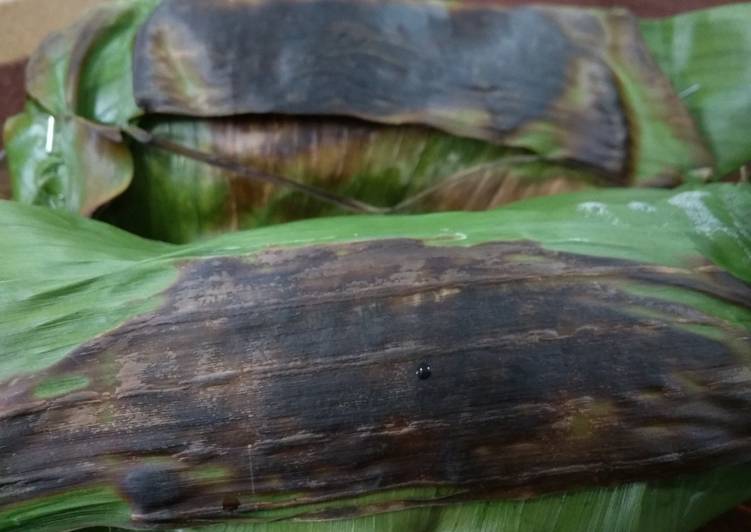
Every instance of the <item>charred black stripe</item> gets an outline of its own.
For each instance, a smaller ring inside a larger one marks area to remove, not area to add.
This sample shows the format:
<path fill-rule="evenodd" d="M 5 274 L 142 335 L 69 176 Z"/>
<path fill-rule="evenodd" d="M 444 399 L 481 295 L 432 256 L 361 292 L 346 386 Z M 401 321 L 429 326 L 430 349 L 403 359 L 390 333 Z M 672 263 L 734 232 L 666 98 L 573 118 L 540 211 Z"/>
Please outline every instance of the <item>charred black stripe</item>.
<path fill-rule="evenodd" d="M 651 265 L 545 251 L 530 243 L 497 243 L 467 248 L 427 247 L 417 241 L 395 240 L 271 251 L 247 258 L 220 258 L 188 261 L 162 308 L 88 343 L 46 373 L 6 385 L 0 416 L 0 504 L 16 502 L 75 485 L 104 481 L 117 482 L 141 519 L 177 521 L 192 515 L 226 517 L 224 500 L 239 497 L 239 512 L 416 484 L 466 486 L 462 499 L 546 491 L 574 485 L 599 485 L 642 479 L 751 458 L 751 347 L 748 331 L 678 303 L 666 305 L 621 291 L 623 282 L 681 287 L 749 307 L 751 288 L 728 275 L 657 267 Z M 40 406 L 32 391 L 42 379 L 84 371 L 91 383 L 87 391 Z M 197 464 L 227 472 L 221 479 L 204 482 L 190 476 Z M 704 325 L 722 334 L 722 341 L 691 332 L 690 325 Z M 293 501 L 262 501 L 258 496 L 299 492 Z M 430 365 L 428 379 L 417 371 Z"/>

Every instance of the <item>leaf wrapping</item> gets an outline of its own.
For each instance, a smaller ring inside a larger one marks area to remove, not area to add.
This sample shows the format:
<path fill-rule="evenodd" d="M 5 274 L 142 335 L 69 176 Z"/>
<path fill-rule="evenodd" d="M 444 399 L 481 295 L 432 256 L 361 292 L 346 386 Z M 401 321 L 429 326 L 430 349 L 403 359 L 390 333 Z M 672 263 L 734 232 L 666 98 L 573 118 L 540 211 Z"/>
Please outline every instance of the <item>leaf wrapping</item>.
<path fill-rule="evenodd" d="M 717 176 L 736 167 L 748 152 L 734 120 L 711 120 L 712 109 L 721 102 L 724 116 L 742 112 L 749 103 L 733 88 L 745 75 L 743 48 L 721 51 L 739 68 L 735 74 L 722 66 L 712 44 L 694 44 L 697 58 L 686 71 L 677 52 L 687 38 L 699 43 L 690 29 L 698 24 L 717 35 L 743 21 L 750 7 L 738 5 L 637 24 L 634 18 L 620 11 L 403 3 L 348 5 L 335 2 L 268 3 L 162 2 L 140 0 L 113 3 L 39 49 L 29 70 L 28 91 L 46 113 L 80 116 L 90 121 L 117 126 L 132 123 L 193 147 L 385 208 L 426 193 L 406 212 L 496 206 L 521 197 L 607 184 L 667 184 L 707 178 L 714 164 Z M 53 164 L 55 155 L 20 148 L 8 151 L 16 177 L 16 198 L 89 213 L 115 196 L 118 200 L 99 216 L 144 235 L 183 243 L 215 232 L 337 213 L 332 208 L 297 193 L 249 182 L 228 171 L 130 142 L 135 171 L 124 159 L 100 174 L 100 165 Z M 65 194 L 49 192 L 27 167 L 55 168 Z M 278 20 L 291 31 L 256 39 L 230 39 L 231 32 L 259 34 Z M 702 98 L 678 99 L 696 78 L 702 87 Z M 538 53 L 553 37 L 561 42 L 554 55 Z M 64 133 L 58 139 L 74 154 L 83 149 Z M 665 39 L 671 27 L 685 28 L 681 42 Z M 23 133 L 22 127 L 7 128 L 8 144 Z M 183 117 L 146 114 L 149 109 L 180 112 Z M 336 57 L 336 34 L 350 44 Z M 513 19 L 524 32 L 499 31 Z M 383 125 L 374 122 L 420 123 L 424 126 Z M 518 163 L 518 156 L 535 156 L 538 161 Z M 735 139 L 731 153 L 719 139 Z M 316 50 L 315 59 L 307 65 L 306 50 Z M 482 18 L 482 32 L 468 30 Z M 455 177 L 463 177 L 465 186 L 453 186 Z M 294 93 L 307 83 L 318 88 Z M 710 82 L 722 70 L 723 83 Z M 391 79 L 401 71 L 404 77 L 399 84 Z M 292 116 L 262 116 L 271 111 Z M 720 158 L 715 164 L 706 145 Z M 262 95 L 273 88 L 275 100 Z"/>
<path fill-rule="evenodd" d="M 0 419 L 1 519 L 25 515 L 26 523 L 55 518 L 55 507 L 44 504 L 71 489 L 117 489 L 118 517 L 84 513 L 77 523 L 169 525 L 240 518 L 256 523 L 284 519 L 349 519 L 381 512 L 500 499 L 527 498 L 558 491 L 633 483 L 659 494 L 662 478 L 702 471 L 697 486 L 721 465 L 749 463 L 751 240 L 745 216 L 751 209 L 749 186 L 724 186 L 675 191 L 616 191 L 544 198 L 489 212 L 403 217 L 358 217 L 317 220 L 234 234 L 183 247 L 152 243 L 95 222 L 9 203 L 0 203 L 0 222 L 9 229 L 0 276 L 5 291 L 0 314 Z M 747 482 L 726 481 L 700 514 L 708 517 L 749 496 Z M 638 530 L 642 508 L 622 509 Z M 420 380 L 414 371 L 430 364 L 431 377 Z M 662 228 L 648 244 L 645 231 Z"/>

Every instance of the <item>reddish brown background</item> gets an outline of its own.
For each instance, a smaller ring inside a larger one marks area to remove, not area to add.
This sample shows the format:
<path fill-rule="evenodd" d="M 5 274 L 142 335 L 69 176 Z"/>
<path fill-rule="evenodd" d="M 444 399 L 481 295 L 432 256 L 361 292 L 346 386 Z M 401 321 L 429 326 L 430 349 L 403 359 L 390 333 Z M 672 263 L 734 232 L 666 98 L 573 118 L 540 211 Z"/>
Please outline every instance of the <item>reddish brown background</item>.
<path fill-rule="evenodd" d="M 24 98 L 23 83 L 23 71 L 25 64 L 25 60 L 17 60 L 10 63 L 0 64 L 0 124 L 3 124 L 7 117 L 17 112 L 22 107 Z M 0 198 L 5 198 L 10 197 L 10 184 L 4 159 L 0 163 Z M 0 134 L 0 150 L 3 150 L 3 144 L 2 137 Z"/>

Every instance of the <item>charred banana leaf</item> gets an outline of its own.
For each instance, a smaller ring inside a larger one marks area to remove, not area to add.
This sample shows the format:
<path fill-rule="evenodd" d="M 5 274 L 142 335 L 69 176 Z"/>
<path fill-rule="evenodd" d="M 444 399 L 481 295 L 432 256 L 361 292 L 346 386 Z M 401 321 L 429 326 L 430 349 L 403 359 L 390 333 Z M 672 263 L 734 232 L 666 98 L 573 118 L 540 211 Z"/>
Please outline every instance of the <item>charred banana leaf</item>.
<path fill-rule="evenodd" d="M 745 22 L 751 16 L 750 5 L 743 4 L 640 23 L 623 11 L 538 7 L 515 8 L 422 2 L 233 2 L 133 0 L 108 4 L 71 29 L 50 39 L 35 55 L 28 70 L 29 110 L 8 125 L 5 132 L 16 199 L 89 214 L 116 198 L 99 217 L 145 235 L 182 243 L 210 233 L 340 212 L 306 195 L 246 178 L 233 171 L 136 142 L 124 143 L 115 130 L 135 125 L 159 137 L 261 172 L 278 175 L 383 208 L 403 205 L 401 212 L 487 208 L 523 197 L 601 185 L 668 184 L 721 176 L 751 158 L 746 132 L 751 115 L 748 56 Z M 690 45 L 691 57 L 679 54 Z"/>
<path fill-rule="evenodd" d="M 525 149 L 553 158 L 578 161 L 615 176 L 624 175 L 628 164 L 628 95 L 619 92 L 619 84 L 638 87 L 650 82 L 647 101 L 666 118 L 679 145 L 690 145 L 693 164 L 706 165 L 709 158 L 699 161 L 701 141 L 687 112 L 653 62 L 640 36 L 635 18 L 623 13 L 536 7 L 510 9 L 424 2 L 349 2 L 340 0 L 255 2 L 247 1 L 164 0 L 139 31 L 134 52 L 134 90 L 137 103 L 147 112 L 200 116 L 226 116 L 273 113 L 291 115 L 351 116 L 388 124 L 423 124 L 452 134 Z"/>
<path fill-rule="evenodd" d="M 0 202 L 4 257 L 0 269 L 0 529 L 65 530 L 88 525 L 179 527 L 234 520 L 253 530 L 372 530 L 477 530 L 512 522 L 531 530 L 659 530 L 689 530 L 751 495 L 751 233 L 751 188 L 740 185 L 713 185 L 701 190 L 619 190 L 536 199 L 491 212 L 322 219 L 227 235 L 183 247 L 146 241 L 103 224 L 56 211 Z"/>

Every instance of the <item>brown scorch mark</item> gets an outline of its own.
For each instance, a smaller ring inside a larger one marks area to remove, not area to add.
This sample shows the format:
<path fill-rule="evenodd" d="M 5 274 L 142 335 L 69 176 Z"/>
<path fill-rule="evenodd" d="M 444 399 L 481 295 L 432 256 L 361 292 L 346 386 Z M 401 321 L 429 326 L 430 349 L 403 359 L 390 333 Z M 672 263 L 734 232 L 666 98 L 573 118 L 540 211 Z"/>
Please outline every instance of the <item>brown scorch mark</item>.
<path fill-rule="evenodd" d="M 679 288 L 749 309 L 750 286 L 712 268 L 687 270 L 548 251 L 528 242 L 494 243 L 465 248 L 430 246 L 412 240 L 386 240 L 265 252 L 251 256 L 185 260 L 163 306 L 79 347 L 46 373 L 5 383 L 0 408 L 0 468 L 6 478 L 0 489 L 0 506 L 74 487 L 112 481 L 131 502 L 134 519 L 146 522 L 180 522 L 233 515 L 408 486 L 454 486 L 460 491 L 435 503 L 506 496 L 525 496 L 575 486 L 614 484 L 746 459 L 751 451 L 749 333 L 682 304 L 632 294 L 622 289 L 627 283 Z M 42 380 L 82 372 L 90 379 L 86 390 L 41 401 L 33 392 Z M 380 510 L 430 503 L 396 497 Z M 340 508 L 333 513 L 308 513 L 307 517 L 343 517 L 359 510 Z M 207 466 L 222 473 L 206 481 L 192 473 Z M 427 380 L 415 372 L 429 364 Z M 698 329 L 722 332 L 721 340 Z"/>

